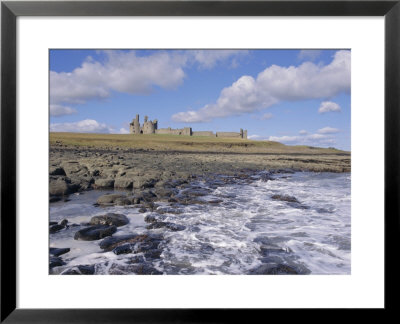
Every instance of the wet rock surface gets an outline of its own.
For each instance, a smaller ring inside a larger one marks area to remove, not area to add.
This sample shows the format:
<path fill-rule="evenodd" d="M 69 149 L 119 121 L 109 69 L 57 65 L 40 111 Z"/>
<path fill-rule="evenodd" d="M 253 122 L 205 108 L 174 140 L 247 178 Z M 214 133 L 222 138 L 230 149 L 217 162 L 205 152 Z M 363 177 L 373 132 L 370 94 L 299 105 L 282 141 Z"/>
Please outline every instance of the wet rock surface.
<path fill-rule="evenodd" d="M 70 250 L 70 248 L 50 248 L 49 251 L 50 255 L 53 256 L 57 257 L 64 254 L 69 252 Z"/>
<path fill-rule="evenodd" d="M 75 233 L 74 238 L 76 240 L 82 240 L 87 241 L 98 240 L 108 236 L 110 236 L 116 232 L 117 231 L 117 227 L 115 226 L 103 225 L 94 225 L 96 226 L 91 226 L 80 230 Z"/>
<path fill-rule="evenodd" d="M 95 216 L 91 218 L 90 223 L 92 225 L 114 225 L 117 227 L 123 226 L 129 223 L 129 219 L 124 215 L 123 214 L 107 213 L 107 214 L 99 216 Z"/>
<path fill-rule="evenodd" d="M 65 263 L 60 257 L 50 256 L 49 261 L 49 268 L 52 269 L 52 268 L 60 266 L 65 265 Z"/>

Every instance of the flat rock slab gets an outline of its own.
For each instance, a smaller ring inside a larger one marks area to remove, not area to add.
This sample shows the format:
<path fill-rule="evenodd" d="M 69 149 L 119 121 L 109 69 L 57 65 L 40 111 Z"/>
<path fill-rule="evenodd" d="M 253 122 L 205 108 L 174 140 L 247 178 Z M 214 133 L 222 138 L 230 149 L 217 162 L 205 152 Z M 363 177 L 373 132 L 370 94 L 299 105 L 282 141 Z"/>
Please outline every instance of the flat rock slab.
<path fill-rule="evenodd" d="M 125 225 L 129 223 L 129 219 L 124 215 L 123 214 L 107 213 L 107 214 L 99 216 L 95 216 L 91 218 L 90 223 L 92 225 L 114 225 L 118 227 Z"/>
<path fill-rule="evenodd" d="M 95 188 L 98 189 L 110 188 L 114 188 L 114 184 L 115 180 L 113 179 L 96 179 L 94 185 Z"/>
<path fill-rule="evenodd" d="M 106 194 L 108 195 L 103 195 L 98 198 L 96 202 L 99 204 L 112 204 L 118 199 L 125 199 L 126 197 L 125 195 L 119 194 Z"/>
<path fill-rule="evenodd" d="M 80 240 L 89 241 L 98 240 L 108 236 L 110 236 L 116 232 L 117 231 L 117 227 L 115 226 L 103 225 L 94 225 L 96 226 L 91 226 L 80 230 L 75 233 L 74 238 L 76 240 Z"/>
<path fill-rule="evenodd" d="M 114 189 L 115 188 L 129 189 L 133 187 L 133 181 L 129 179 L 121 178 L 117 178 L 119 179 L 115 179 L 114 185 Z"/>

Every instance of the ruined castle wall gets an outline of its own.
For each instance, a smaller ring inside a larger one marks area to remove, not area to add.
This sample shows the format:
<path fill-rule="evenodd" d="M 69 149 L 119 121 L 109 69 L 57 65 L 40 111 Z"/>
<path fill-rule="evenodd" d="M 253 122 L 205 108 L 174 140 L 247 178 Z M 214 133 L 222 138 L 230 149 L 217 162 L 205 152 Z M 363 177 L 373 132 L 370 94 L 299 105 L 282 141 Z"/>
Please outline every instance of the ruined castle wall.
<path fill-rule="evenodd" d="M 217 132 L 216 135 L 217 137 L 226 138 L 242 138 L 242 135 L 240 133 L 236 132 Z"/>
<path fill-rule="evenodd" d="M 143 134 L 153 134 L 155 133 L 154 124 L 150 121 L 151 122 L 148 121 L 144 122 L 143 127 Z"/>
<path fill-rule="evenodd" d="M 155 130 L 155 133 L 158 134 L 162 134 L 179 135 L 183 135 L 184 129 L 177 129 L 165 128 L 161 128 L 163 129 L 159 129 Z"/>
<path fill-rule="evenodd" d="M 193 131 L 192 134 L 192 136 L 203 136 L 214 137 L 217 135 L 215 134 L 211 131 Z"/>

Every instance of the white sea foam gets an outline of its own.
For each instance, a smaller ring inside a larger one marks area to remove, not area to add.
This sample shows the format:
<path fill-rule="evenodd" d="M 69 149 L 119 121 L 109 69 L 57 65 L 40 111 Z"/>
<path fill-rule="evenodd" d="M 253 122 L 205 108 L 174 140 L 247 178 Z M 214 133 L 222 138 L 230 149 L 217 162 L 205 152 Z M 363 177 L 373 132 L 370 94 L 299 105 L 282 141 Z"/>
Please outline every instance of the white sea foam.
<path fill-rule="evenodd" d="M 298 172 L 300 173 L 274 175 L 275 180 L 266 181 L 258 180 L 251 183 L 239 183 L 216 188 L 207 196 L 200 198 L 204 200 L 223 199 L 220 204 L 210 204 L 182 206 L 183 214 L 164 214 L 166 221 L 186 226 L 186 230 L 174 232 L 164 229 L 150 230 L 155 233 L 163 233 L 165 241 L 161 258 L 152 265 L 166 274 L 247 274 L 266 262 L 278 262 L 302 269 L 307 269 L 313 274 L 350 274 L 351 266 L 350 175 L 344 174 Z M 110 207 L 105 209 L 92 206 L 97 197 L 105 193 L 93 191 L 77 196 L 73 196 L 70 202 L 51 204 L 50 215 L 51 221 L 67 218 L 70 223 L 88 222 L 92 216 L 99 215 L 109 212 L 124 213 L 130 220 L 130 224 L 120 227 L 116 235 L 147 232 L 144 214 L 139 213 L 137 208 L 127 207 Z M 72 226 L 69 230 L 50 235 L 50 247 L 70 247 L 72 251 L 62 256 L 68 266 L 60 267 L 59 271 L 73 265 L 84 264 L 100 264 L 98 273 L 107 273 L 111 263 L 123 263 L 130 255 L 116 255 L 111 252 L 103 253 L 96 242 L 73 241 L 73 235 L 76 230 Z M 273 195 L 283 195 L 295 197 L 299 203 L 271 199 Z M 209 187 L 207 182 L 198 182 L 197 186 Z"/>

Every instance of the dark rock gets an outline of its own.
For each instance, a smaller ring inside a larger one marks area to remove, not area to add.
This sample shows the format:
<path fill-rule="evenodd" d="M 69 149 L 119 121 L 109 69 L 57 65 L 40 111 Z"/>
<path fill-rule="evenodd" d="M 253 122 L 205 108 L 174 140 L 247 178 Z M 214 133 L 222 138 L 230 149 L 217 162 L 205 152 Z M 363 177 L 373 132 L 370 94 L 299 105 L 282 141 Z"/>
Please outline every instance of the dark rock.
<path fill-rule="evenodd" d="M 118 227 L 125 225 L 129 223 L 129 219 L 124 215 L 123 214 L 107 213 L 107 214 L 99 216 L 95 216 L 91 218 L 90 223 L 92 225 L 114 225 Z"/>
<path fill-rule="evenodd" d="M 170 229 L 172 231 L 181 231 L 185 229 L 186 229 L 186 227 L 182 225 L 174 224 L 176 223 L 164 222 L 154 222 L 149 225 L 145 227 L 148 229 L 151 229 L 166 228 Z"/>
<path fill-rule="evenodd" d="M 59 167 L 50 167 L 49 174 L 52 175 L 57 175 L 66 176 L 66 174 L 63 168 Z"/>
<path fill-rule="evenodd" d="M 117 231 L 117 227 L 115 226 L 103 225 L 96 225 L 94 226 L 88 227 L 78 231 L 75 233 L 74 238 L 76 240 L 82 240 L 87 241 L 98 240 L 108 236 L 110 236 L 116 232 Z"/>
<path fill-rule="evenodd" d="M 133 197 L 131 200 L 132 204 L 140 204 L 141 200 L 141 198 L 139 197 Z"/>
<path fill-rule="evenodd" d="M 175 195 L 179 192 L 178 191 L 177 189 L 169 188 L 157 188 L 155 191 L 156 196 L 159 198 L 170 198 L 170 197 Z"/>
<path fill-rule="evenodd" d="M 145 259 L 143 255 L 134 255 L 128 259 L 127 263 L 131 264 L 140 263 L 144 263 L 145 261 Z"/>
<path fill-rule="evenodd" d="M 123 244 L 128 243 L 134 244 L 138 242 L 142 242 L 146 240 L 150 239 L 150 236 L 145 234 L 132 234 L 128 235 L 124 235 L 112 237 L 109 237 L 103 240 L 100 244 L 100 248 L 106 251 L 110 251 L 114 249 L 114 248 Z"/>
<path fill-rule="evenodd" d="M 273 263 L 271 264 L 263 264 L 257 268 L 251 271 L 250 274 L 261 275 L 266 275 L 264 274 L 273 275 L 291 275 L 302 274 L 293 267 L 288 265 L 282 264 L 277 264 Z"/>
<path fill-rule="evenodd" d="M 157 209 L 158 208 L 158 204 L 157 206 L 154 202 L 144 202 L 143 201 L 142 206 L 151 211 L 153 211 Z"/>
<path fill-rule="evenodd" d="M 184 197 L 195 197 L 204 196 L 208 195 L 211 191 L 210 189 L 202 188 L 196 188 L 192 189 L 192 188 L 181 193 L 181 196 Z"/>
<path fill-rule="evenodd" d="M 59 224 L 57 222 L 51 221 L 49 222 L 49 226 Z"/>
<path fill-rule="evenodd" d="M 192 205 L 196 204 L 203 205 L 207 204 L 207 201 L 198 199 L 197 198 L 183 197 L 180 197 L 176 198 L 179 204 L 184 205 Z"/>
<path fill-rule="evenodd" d="M 271 196 L 272 199 L 282 201 L 296 203 L 300 203 L 295 197 L 286 195 L 280 195 L 279 194 Z"/>
<path fill-rule="evenodd" d="M 144 253 L 145 258 L 148 260 L 152 260 L 159 259 L 161 257 L 162 251 L 161 249 L 150 249 Z"/>
<path fill-rule="evenodd" d="M 64 254 L 69 252 L 70 250 L 70 248 L 51 248 L 50 247 L 49 252 L 51 256 L 55 256 L 57 257 Z"/>
<path fill-rule="evenodd" d="M 167 214 L 165 213 L 174 214 L 182 214 L 183 212 L 183 210 L 182 209 L 167 207 L 156 208 L 156 212 L 160 214 Z"/>
<path fill-rule="evenodd" d="M 49 199 L 49 203 L 53 203 L 56 202 L 61 201 L 62 198 L 58 196 L 51 196 Z"/>
<path fill-rule="evenodd" d="M 115 205 L 120 206 L 131 205 L 132 203 L 132 199 L 124 198 L 117 198 L 116 200 L 115 198 L 115 202 L 114 200 Z"/>
<path fill-rule="evenodd" d="M 65 263 L 60 257 L 56 257 L 52 256 L 49 259 L 49 268 L 51 269 L 55 267 L 65 265 Z"/>
<path fill-rule="evenodd" d="M 65 226 L 63 225 L 58 224 L 50 226 L 49 231 L 52 235 L 53 234 L 60 231 L 61 230 L 65 228 Z"/>
<path fill-rule="evenodd" d="M 163 273 L 154 268 L 150 263 L 143 262 L 145 263 L 139 262 L 141 263 L 135 263 L 127 265 L 113 264 L 109 270 L 109 274 L 114 275 L 132 274 L 133 273 L 139 275 L 162 275 Z"/>
<path fill-rule="evenodd" d="M 112 251 L 113 253 L 117 255 L 124 254 L 128 254 L 133 252 L 134 250 L 134 245 L 129 243 L 115 247 Z"/>
<path fill-rule="evenodd" d="M 145 216 L 144 221 L 148 223 L 152 223 L 161 221 L 165 219 L 167 217 L 160 215 L 148 214 L 150 215 Z"/>
<path fill-rule="evenodd" d="M 143 207 L 138 210 L 140 213 L 143 213 L 147 212 L 147 209 Z"/>
<path fill-rule="evenodd" d="M 150 188 L 154 187 L 154 186 L 158 180 L 159 179 L 153 179 L 151 178 L 149 179 L 145 177 L 137 177 L 133 182 L 133 188 L 137 189 L 141 189 Z"/>
<path fill-rule="evenodd" d="M 68 269 L 62 272 L 61 275 L 93 275 L 95 272 L 95 266 L 93 265 L 79 265 Z"/>
<path fill-rule="evenodd" d="M 218 204 L 224 201 L 220 199 L 214 199 L 206 201 L 207 203 L 212 204 Z"/>
<path fill-rule="evenodd" d="M 63 219 L 60 223 L 60 225 L 64 226 L 64 227 L 68 224 L 68 220 L 67 219 Z"/>
<path fill-rule="evenodd" d="M 147 202 L 151 202 L 154 201 L 157 197 L 155 193 L 151 191 L 144 191 L 142 192 L 141 193 L 139 197 L 142 198 L 140 199 L 145 201 Z"/>

